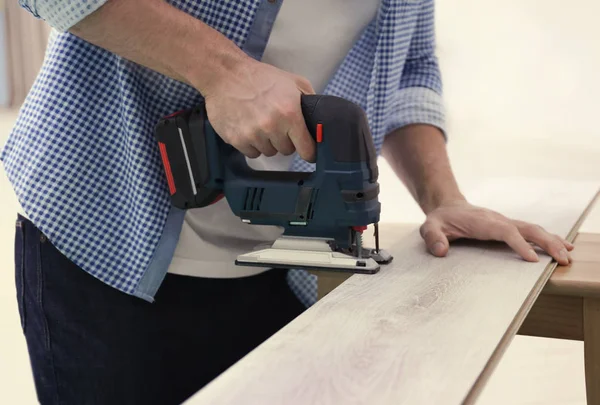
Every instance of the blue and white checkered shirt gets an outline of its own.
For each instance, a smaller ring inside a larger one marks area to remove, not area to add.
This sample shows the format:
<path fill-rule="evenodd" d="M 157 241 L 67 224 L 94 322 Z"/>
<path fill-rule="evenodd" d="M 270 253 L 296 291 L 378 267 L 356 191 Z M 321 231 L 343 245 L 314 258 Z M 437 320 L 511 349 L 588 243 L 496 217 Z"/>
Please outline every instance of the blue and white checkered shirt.
<path fill-rule="evenodd" d="M 57 30 L 50 41 L 43 66 L 23 106 L 16 124 L 0 156 L 19 200 L 29 217 L 63 254 L 87 272 L 123 292 L 151 301 L 166 274 L 183 223 L 184 213 L 172 207 L 153 130 L 160 118 L 176 111 L 194 106 L 202 98 L 195 89 L 88 43 L 69 33 L 68 29 L 101 6 L 107 0 L 19 0 L 34 15 L 45 20 Z M 407 124 L 422 123 L 443 128 L 444 117 L 441 96 L 441 79 L 434 51 L 434 0 L 382 0 L 378 13 L 345 58 L 323 93 L 343 97 L 360 105 L 366 112 L 378 154 L 386 134 Z M 277 13 L 281 0 L 170 0 L 171 4 L 218 30 L 253 57 L 259 58 L 267 42 L 265 24 L 272 24 L 273 18 L 264 17 Z M 311 166 L 297 157 L 293 164 L 293 170 L 310 170 Z"/>

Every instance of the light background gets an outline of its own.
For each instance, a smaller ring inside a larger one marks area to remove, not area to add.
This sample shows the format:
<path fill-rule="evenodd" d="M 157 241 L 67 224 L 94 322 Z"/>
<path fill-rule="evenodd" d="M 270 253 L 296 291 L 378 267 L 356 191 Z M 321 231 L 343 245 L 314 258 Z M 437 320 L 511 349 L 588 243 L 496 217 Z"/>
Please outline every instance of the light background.
<path fill-rule="evenodd" d="M 4 10 L 5 0 L 0 0 L 0 107 L 8 105 L 8 100 L 9 96 L 8 91 L 8 83 L 7 85 L 8 76 L 7 67 L 8 69 L 7 56 L 7 49 L 5 45 L 7 40 L 6 36 L 7 32 L 6 21 L 6 13 Z"/>
<path fill-rule="evenodd" d="M 600 147 L 598 121 L 600 110 L 600 26 L 596 21 L 600 11 L 600 3 L 593 0 L 560 1 L 556 0 L 508 0 L 501 2 L 486 0 L 439 0 L 437 4 L 438 53 L 442 67 L 449 124 L 449 151 L 456 174 L 465 189 L 476 182 L 495 176 L 546 177 L 579 180 L 600 180 Z M 483 404 L 566 404 L 585 404 L 582 343 L 547 339 L 516 337 L 479 402 Z M 14 196 L 2 170 L 0 184 L 0 404 L 28 404 L 36 402 L 24 339 L 20 330 L 15 298 L 13 263 L 13 240 L 16 203 Z M 424 217 L 404 188 L 399 184 L 385 163 L 381 162 L 383 221 L 419 223 Z M 0 144 L 4 142 L 16 116 L 15 111 L 1 111 L 0 116 Z M 600 219 L 597 214 L 585 227 L 600 230 Z"/>

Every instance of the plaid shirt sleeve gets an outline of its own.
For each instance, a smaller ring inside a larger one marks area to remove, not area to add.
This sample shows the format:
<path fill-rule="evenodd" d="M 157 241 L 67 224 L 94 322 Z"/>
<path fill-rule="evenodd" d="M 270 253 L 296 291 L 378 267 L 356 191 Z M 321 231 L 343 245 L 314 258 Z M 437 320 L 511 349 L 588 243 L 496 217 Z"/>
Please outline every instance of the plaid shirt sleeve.
<path fill-rule="evenodd" d="M 19 0 L 19 4 L 37 18 L 44 20 L 51 26 L 59 31 L 64 32 L 95 11 L 104 4 L 108 0 Z"/>
<path fill-rule="evenodd" d="M 434 0 L 425 0 L 422 6 L 401 77 L 398 89 L 391 104 L 391 108 L 386 124 L 386 133 L 388 134 L 401 127 L 412 124 L 429 124 L 437 127 L 445 134 L 445 115 L 442 97 L 442 81 L 435 50 L 434 7 Z"/>

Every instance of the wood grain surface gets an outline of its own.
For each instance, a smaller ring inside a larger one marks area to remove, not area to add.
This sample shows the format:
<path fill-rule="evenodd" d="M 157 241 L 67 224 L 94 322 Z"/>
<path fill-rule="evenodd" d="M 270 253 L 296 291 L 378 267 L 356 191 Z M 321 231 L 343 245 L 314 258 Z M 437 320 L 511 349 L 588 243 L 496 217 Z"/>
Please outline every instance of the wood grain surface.
<path fill-rule="evenodd" d="M 343 273 L 334 271 L 330 272 L 324 271 L 310 271 L 311 274 L 317 276 L 318 290 L 317 296 L 319 300 L 321 299 L 334 289 L 336 288 L 353 275 L 350 273 Z M 411 224 L 408 223 L 404 224 L 398 224 L 393 227 L 393 238 L 401 238 L 407 236 L 416 229 L 419 225 L 415 223 Z M 374 235 L 368 230 L 363 233 L 363 238 L 365 246 L 374 246 L 375 242 Z M 384 233 L 383 238 L 391 236 Z"/>
<path fill-rule="evenodd" d="M 394 224 L 382 225 L 382 245 L 394 255 L 394 261 L 375 275 L 354 275 L 191 398 L 188 404 L 261 404 L 345 404 L 461 404 L 469 396 L 471 402 L 475 399 L 472 389 L 487 368 L 500 343 L 510 341 L 508 331 L 520 327 L 513 323 L 528 302 L 536 298 L 532 291 L 539 285 L 551 258 L 542 254 L 539 263 L 525 263 L 501 243 L 455 242 L 446 258 L 435 258 L 428 254 L 416 229 L 407 236 L 394 236 Z M 499 211 L 508 216 L 537 223 L 562 236 L 571 235 L 582 214 L 598 191 L 598 184 L 554 181 L 500 179 L 488 182 L 467 195 L 473 202 Z"/>

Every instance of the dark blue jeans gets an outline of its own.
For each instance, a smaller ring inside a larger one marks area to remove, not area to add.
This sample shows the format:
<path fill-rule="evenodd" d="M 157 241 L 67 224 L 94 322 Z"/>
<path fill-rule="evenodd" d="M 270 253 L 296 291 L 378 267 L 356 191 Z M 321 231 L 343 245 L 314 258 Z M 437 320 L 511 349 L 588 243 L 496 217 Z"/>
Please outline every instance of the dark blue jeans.
<path fill-rule="evenodd" d="M 285 270 L 274 270 L 255 276 L 237 279 L 205 279 L 167 274 L 152 304 L 113 289 L 83 271 L 61 254 L 31 222 L 19 216 L 16 227 L 15 254 L 17 296 L 22 326 L 27 342 L 38 397 L 41 404 L 128 404 L 179 404 L 282 327 L 305 309 L 287 286 Z"/>

